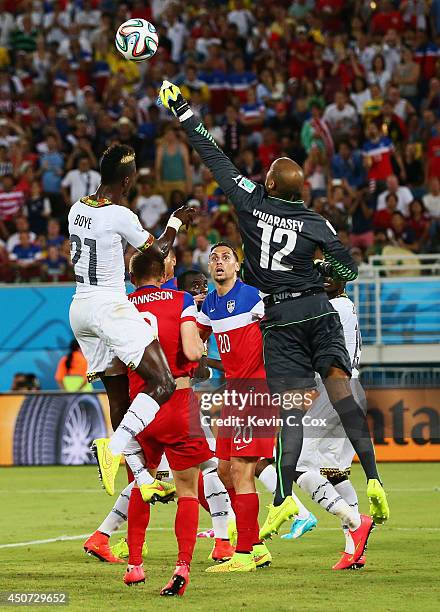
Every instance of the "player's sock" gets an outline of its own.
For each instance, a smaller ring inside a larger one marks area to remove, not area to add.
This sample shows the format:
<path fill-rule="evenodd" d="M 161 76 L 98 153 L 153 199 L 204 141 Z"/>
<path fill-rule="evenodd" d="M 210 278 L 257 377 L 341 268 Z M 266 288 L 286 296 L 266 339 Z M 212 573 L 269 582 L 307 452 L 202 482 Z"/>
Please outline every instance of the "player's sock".
<path fill-rule="evenodd" d="M 334 403 L 333 406 L 339 417 L 344 428 L 345 432 L 358 456 L 363 469 L 368 480 L 373 479 L 381 481 L 378 473 L 374 449 L 370 434 L 366 417 L 361 408 L 352 395 L 351 395 L 339 401 Z"/>
<path fill-rule="evenodd" d="M 230 502 L 232 509 L 236 515 L 236 509 L 235 505 L 236 501 L 236 497 L 237 495 L 235 490 L 232 486 L 231 488 L 227 488 L 226 491 L 229 497 Z"/>
<path fill-rule="evenodd" d="M 201 506 L 209 513 L 210 511 L 208 503 L 205 496 L 204 485 L 204 480 L 202 472 L 199 472 L 198 483 L 198 499 Z"/>
<path fill-rule="evenodd" d="M 145 484 L 152 484 L 155 479 L 148 471 L 145 466 L 145 459 L 144 454 L 140 445 L 136 439 L 132 438 L 128 442 L 123 453 L 126 461 L 139 487 Z"/>
<path fill-rule="evenodd" d="M 121 454 L 125 449 L 129 441 L 147 427 L 153 420 L 160 407 L 158 403 L 150 396 L 144 393 L 139 393 L 133 401 L 121 422 L 111 437 L 108 448 L 115 455 Z"/>
<path fill-rule="evenodd" d="M 228 539 L 228 530 L 227 526 L 228 516 L 228 498 L 227 493 L 223 484 L 219 478 L 216 467 L 214 470 L 203 474 L 204 488 L 205 497 L 209 507 L 215 538 Z"/>
<path fill-rule="evenodd" d="M 129 554 L 128 565 L 140 565 L 143 563 L 142 554 L 142 549 L 145 539 L 145 533 L 149 522 L 150 514 L 150 504 L 144 502 L 141 495 L 139 488 L 133 487 L 130 497 L 128 509 L 128 526 L 127 539 L 129 550 Z"/>
<path fill-rule="evenodd" d="M 194 497 L 180 497 L 177 502 L 177 510 L 175 520 L 175 533 L 178 545 L 178 561 L 184 562 L 189 565 L 191 562 L 196 541 L 199 513 L 199 500 Z"/>
<path fill-rule="evenodd" d="M 267 465 L 261 472 L 258 478 L 269 492 L 273 494 L 275 493 L 277 482 L 277 477 L 276 470 L 274 465 Z"/>
<path fill-rule="evenodd" d="M 289 423 L 284 423 L 278 437 L 276 457 L 277 485 L 273 505 L 277 506 L 281 505 L 286 497 L 291 495 L 294 482 L 299 475 L 296 468 L 302 450 L 303 438 L 303 426 L 302 422 L 303 410 L 294 408 L 289 411 Z"/>
<path fill-rule="evenodd" d="M 361 523 L 359 516 L 348 504 L 335 489 L 329 481 L 318 472 L 309 471 L 302 474 L 298 479 L 298 485 L 310 495 L 313 500 L 330 513 L 339 517 L 343 523 L 347 525 L 353 530 L 358 528 Z"/>
<path fill-rule="evenodd" d="M 110 512 L 101 524 L 97 530 L 110 536 L 120 528 L 123 523 L 127 520 L 129 502 L 132 489 L 135 482 L 131 482 L 120 494 Z"/>
<path fill-rule="evenodd" d="M 333 486 L 337 491 L 343 498 L 353 510 L 353 511 L 359 515 L 358 503 L 358 499 L 357 494 L 350 480 L 347 479 Z M 345 548 L 345 552 L 349 554 L 354 554 L 354 543 L 352 538 L 350 534 L 348 526 L 342 521 L 342 527 L 345 537 L 346 543 Z"/>
<path fill-rule="evenodd" d="M 256 531 L 256 526 L 258 522 L 259 502 L 257 493 L 249 493 L 245 494 L 237 494 L 235 501 L 235 509 L 237 529 L 237 539 L 236 552 L 241 553 L 250 553 L 254 544 L 259 541 Z"/>
<path fill-rule="evenodd" d="M 274 494 L 276 490 L 277 481 L 277 477 L 276 470 L 274 465 L 269 465 L 263 469 L 258 478 L 270 493 Z M 295 518 L 302 519 L 306 519 L 310 516 L 310 511 L 305 507 L 297 496 L 292 491 L 291 495 L 296 503 L 299 511 Z"/>

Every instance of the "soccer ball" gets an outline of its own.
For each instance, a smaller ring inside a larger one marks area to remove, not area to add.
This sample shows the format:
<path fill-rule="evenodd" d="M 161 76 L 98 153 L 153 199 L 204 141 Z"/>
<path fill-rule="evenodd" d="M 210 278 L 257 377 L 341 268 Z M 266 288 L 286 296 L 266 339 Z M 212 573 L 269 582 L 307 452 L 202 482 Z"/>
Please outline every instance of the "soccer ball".
<path fill-rule="evenodd" d="M 125 59 L 137 62 L 143 61 L 151 58 L 157 51 L 159 39 L 155 27 L 149 22 L 143 19 L 138 18 L 134 18 L 128 20 L 120 25 L 115 36 L 115 44 L 118 51 L 123 55 Z"/>

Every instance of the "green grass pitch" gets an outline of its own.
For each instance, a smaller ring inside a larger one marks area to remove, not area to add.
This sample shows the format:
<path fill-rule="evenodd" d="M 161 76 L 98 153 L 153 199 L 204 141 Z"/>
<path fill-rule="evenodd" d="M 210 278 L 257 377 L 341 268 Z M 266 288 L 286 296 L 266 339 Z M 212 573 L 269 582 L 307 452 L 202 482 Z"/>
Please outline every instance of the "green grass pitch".
<path fill-rule="evenodd" d="M 101 563 L 83 553 L 82 546 L 84 538 L 11 547 L 3 545 L 87 534 L 94 530 L 112 505 L 112 501 L 99 487 L 96 467 L 44 467 L 0 468 L 0 591 L 67 591 L 70 597 L 69 610 L 104 611 L 132 611 L 181 609 L 207 611 L 228 610 L 289 611 L 315 610 L 344 611 L 390 611 L 439 610 L 440 532 L 440 464 L 383 464 L 380 469 L 390 498 L 391 518 L 388 524 L 375 529 L 370 539 L 366 568 L 360 571 L 335 572 L 330 569 L 343 549 L 344 539 L 336 519 L 328 515 L 301 494 L 303 500 L 319 519 L 318 529 L 296 541 L 273 540 L 270 546 L 274 559 L 272 567 L 251 574 L 211 575 L 204 573 L 213 540 L 198 540 L 192 567 L 191 582 L 184 597 L 164 600 L 158 596 L 159 589 L 168 581 L 174 566 L 176 547 L 173 530 L 175 503 L 153 508 L 147 541 L 150 551 L 146 560 L 147 580 L 145 585 L 128 588 L 121 582 L 125 566 Z M 367 510 L 364 479 L 359 468 L 354 466 L 353 481 L 358 490 L 362 510 Z M 265 516 L 264 505 L 270 502 L 269 494 L 261 493 L 261 519 Z M 200 528 L 211 526 L 208 515 L 201 509 Z M 125 473 L 121 468 L 117 484 L 123 488 Z M 5 611 L 12 606 L 1 606 Z"/>

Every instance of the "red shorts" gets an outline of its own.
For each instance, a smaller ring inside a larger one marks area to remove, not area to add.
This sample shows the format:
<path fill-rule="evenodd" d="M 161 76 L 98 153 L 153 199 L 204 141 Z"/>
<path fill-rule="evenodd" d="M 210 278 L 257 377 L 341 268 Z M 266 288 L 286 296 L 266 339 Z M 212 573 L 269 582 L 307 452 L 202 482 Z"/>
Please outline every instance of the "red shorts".
<path fill-rule="evenodd" d="M 248 416 L 252 416 L 252 411 L 244 411 L 242 414 L 234 413 L 234 415 L 239 421 L 235 421 L 231 426 L 219 427 L 216 442 L 216 446 L 215 455 L 220 459 L 228 461 L 233 457 L 247 457 L 272 458 L 274 453 L 276 426 L 272 424 L 262 427 L 249 422 Z M 227 417 L 230 411 L 226 410 L 222 410 L 221 418 Z M 273 415 L 268 413 L 269 419 Z"/>
<path fill-rule="evenodd" d="M 198 401 L 192 389 L 182 389 L 174 392 L 170 400 L 163 404 L 151 424 L 136 437 L 142 448 L 149 468 L 157 468 L 164 452 L 172 470 L 178 471 L 197 466 L 213 456 L 200 425 L 200 410 Z"/>

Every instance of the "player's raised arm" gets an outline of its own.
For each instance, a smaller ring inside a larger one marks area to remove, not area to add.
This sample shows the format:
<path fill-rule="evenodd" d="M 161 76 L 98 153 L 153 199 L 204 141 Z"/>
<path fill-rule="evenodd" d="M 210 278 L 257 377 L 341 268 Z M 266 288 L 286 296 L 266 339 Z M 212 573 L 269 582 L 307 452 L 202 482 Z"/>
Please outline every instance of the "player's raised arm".
<path fill-rule="evenodd" d="M 322 275 L 336 279 L 340 279 L 346 281 L 352 281 L 356 279 L 358 275 L 358 267 L 346 248 L 342 244 L 335 230 L 329 222 L 323 219 L 322 230 L 319 243 L 320 247 L 324 254 L 325 260 L 315 260 L 315 266 Z"/>
<path fill-rule="evenodd" d="M 218 145 L 200 120 L 195 117 L 188 103 L 183 97 L 178 87 L 168 81 L 164 81 L 160 90 L 160 99 L 163 105 L 171 110 L 173 114 L 177 117 L 188 136 L 190 142 L 200 156 L 203 162 L 212 172 L 216 181 L 237 209 L 241 208 L 249 202 L 252 194 L 254 204 L 257 190 L 264 194 L 264 188 L 243 176 Z"/>
<path fill-rule="evenodd" d="M 177 233 L 181 225 L 188 225 L 193 218 L 196 212 L 194 208 L 186 206 L 182 206 L 175 211 L 170 217 L 165 230 L 159 238 L 155 239 L 153 235 L 143 228 L 137 216 L 126 208 L 117 209 L 117 219 L 115 219 L 115 230 L 130 244 L 139 251 L 144 252 L 149 248 L 158 249 L 165 258 L 175 239 Z"/>

